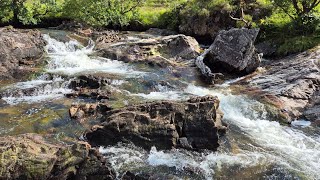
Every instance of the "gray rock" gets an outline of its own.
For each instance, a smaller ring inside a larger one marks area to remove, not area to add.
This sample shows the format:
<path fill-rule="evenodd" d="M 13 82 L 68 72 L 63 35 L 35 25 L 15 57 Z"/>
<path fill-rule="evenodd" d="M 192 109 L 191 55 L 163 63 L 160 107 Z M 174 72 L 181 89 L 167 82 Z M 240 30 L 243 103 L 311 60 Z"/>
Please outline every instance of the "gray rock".
<path fill-rule="evenodd" d="M 216 38 L 214 42 L 210 47 L 208 51 L 202 56 L 204 57 L 203 62 L 210 68 L 212 72 L 218 72 L 232 74 L 247 74 L 252 72 L 256 70 L 259 65 L 261 61 L 261 57 L 257 52 L 254 45 L 254 42 L 259 32 L 259 29 L 249 29 L 243 28 L 241 29 L 233 29 L 226 31 L 220 31 Z"/>
<path fill-rule="evenodd" d="M 1 28 L 0 31 L 0 79 L 7 79 L 20 78 L 27 74 L 26 73 L 35 71 L 34 67 L 39 63 L 39 58 L 44 54 L 44 50 L 45 42 L 42 38 L 41 32 L 34 30 L 20 30 L 5 28 Z"/>
<path fill-rule="evenodd" d="M 200 98 L 192 98 L 185 102 L 163 101 L 143 104 L 106 112 L 101 124 L 94 126 L 85 136 L 91 145 L 98 146 L 104 146 L 113 145 L 119 142 L 131 142 L 138 146 L 142 147 L 148 150 L 154 145 L 158 149 L 185 148 L 190 149 L 207 149 L 216 150 L 218 146 L 219 132 L 224 133 L 226 130 L 221 121 L 223 114 L 219 109 L 219 101 L 217 97 L 207 96 Z"/>
<path fill-rule="evenodd" d="M 296 119 L 304 116 L 308 119 L 313 121 L 319 119 L 320 119 L 319 112 L 320 71 L 318 64 L 319 62 L 320 49 L 318 49 L 313 51 L 302 53 L 298 55 L 292 56 L 276 61 L 270 61 L 261 71 L 247 77 L 242 80 L 242 84 L 248 84 L 249 89 L 257 89 L 258 96 L 269 97 L 267 100 L 273 104 L 277 104 L 277 107 L 281 109 L 285 109 L 291 119 Z"/>
<path fill-rule="evenodd" d="M 92 149 L 88 143 L 82 142 L 77 142 L 73 145 L 54 144 L 46 142 L 41 136 L 34 134 L 23 134 L 25 135 L 0 137 L 0 144 L 1 145 L 0 152 L 1 157 L 0 166 L 0 179 L 40 179 L 38 180 L 50 179 L 115 179 L 115 172 L 111 167 L 111 166 L 101 154 L 96 150 Z"/>
<path fill-rule="evenodd" d="M 171 30 L 165 29 L 154 28 L 150 28 L 150 29 L 146 31 L 146 33 L 155 35 L 164 36 L 175 35 L 178 33 L 176 32 Z"/>
<path fill-rule="evenodd" d="M 258 52 L 263 54 L 264 58 L 266 56 L 271 56 L 275 55 L 277 50 L 277 46 L 276 44 L 272 44 L 272 42 L 270 42 L 264 41 L 266 42 L 262 42 L 258 44 L 255 46 Z"/>
<path fill-rule="evenodd" d="M 316 121 L 320 121 L 320 91 L 317 91 L 310 99 L 310 101 L 305 110 L 303 114 L 307 119 L 314 122 Z"/>
<path fill-rule="evenodd" d="M 164 67 L 169 66 L 174 66 L 178 64 L 182 64 L 194 59 L 200 54 L 200 47 L 198 43 L 194 38 L 179 34 L 179 35 L 162 36 L 158 36 L 150 35 L 144 38 L 135 40 L 133 41 L 123 37 L 121 42 L 113 43 L 105 43 L 98 41 L 96 47 L 101 56 L 112 59 L 126 62 L 137 63 L 142 63 L 151 65 L 156 66 Z"/>

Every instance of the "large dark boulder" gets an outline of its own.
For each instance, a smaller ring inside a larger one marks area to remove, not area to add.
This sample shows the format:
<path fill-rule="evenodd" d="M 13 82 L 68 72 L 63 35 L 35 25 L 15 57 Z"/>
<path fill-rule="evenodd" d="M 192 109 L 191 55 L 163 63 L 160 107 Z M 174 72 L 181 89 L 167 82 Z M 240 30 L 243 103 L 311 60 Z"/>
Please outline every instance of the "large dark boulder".
<path fill-rule="evenodd" d="M 189 149 L 207 149 L 216 150 L 219 145 L 218 142 L 218 133 L 226 130 L 221 121 L 223 114 L 219 109 L 219 101 L 217 97 L 207 96 L 206 97 L 196 98 L 191 98 L 190 100 L 182 102 L 166 101 L 155 102 L 132 106 L 127 107 L 122 109 L 114 110 L 107 112 L 100 124 L 93 127 L 92 130 L 85 135 L 90 144 L 97 146 L 104 146 L 113 145 L 121 141 L 124 142 L 131 142 L 138 146 L 142 147 L 149 150 L 152 146 L 156 146 L 159 149 L 184 148 Z"/>
<path fill-rule="evenodd" d="M 8 79 L 19 78 L 23 77 L 27 73 L 35 71 L 34 67 L 40 63 L 39 58 L 44 54 L 44 50 L 45 42 L 42 38 L 42 36 L 40 32 L 36 30 L 19 30 L 7 28 L 0 28 L 0 79 Z"/>
<path fill-rule="evenodd" d="M 41 180 L 48 179 L 102 179 L 115 179 L 115 173 L 111 166 L 96 149 L 91 149 L 90 145 L 84 142 L 77 142 L 73 145 L 53 144 L 45 141 L 41 136 L 34 134 L 25 134 L 13 137 L 13 136 L 0 137 L 0 179 L 37 179 Z"/>
<path fill-rule="evenodd" d="M 226 31 L 220 31 L 214 42 L 210 47 L 197 61 L 204 61 L 201 63 L 197 62 L 197 64 L 203 71 L 204 67 L 198 65 L 203 64 L 208 67 L 214 73 L 240 74 L 247 74 L 255 71 L 257 67 L 259 67 L 261 60 L 260 54 L 258 54 L 254 46 L 254 42 L 259 32 L 259 29 L 247 29 L 244 28 L 240 29 L 233 29 Z"/>

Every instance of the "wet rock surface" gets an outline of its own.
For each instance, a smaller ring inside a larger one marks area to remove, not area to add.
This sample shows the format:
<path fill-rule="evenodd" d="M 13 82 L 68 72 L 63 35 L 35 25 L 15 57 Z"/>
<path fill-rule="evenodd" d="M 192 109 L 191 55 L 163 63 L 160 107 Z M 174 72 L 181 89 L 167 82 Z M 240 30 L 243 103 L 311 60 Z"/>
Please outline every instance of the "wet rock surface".
<path fill-rule="evenodd" d="M 181 102 L 163 101 L 131 106 L 121 109 L 109 111 L 106 114 L 103 118 L 101 124 L 94 126 L 90 132 L 85 135 L 90 144 L 97 146 L 104 146 L 113 145 L 119 142 L 131 142 L 138 146 L 142 147 L 149 150 L 153 145 L 160 149 L 182 148 L 191 149 L 207 149 L 216 150 L 219 145 L 218 142 L 218 134 L 225 132 L 226 128 L 221 121 L 223 114 L 219 109 L 219 100 L 215 97 L 207 96 L 200 98 L 192 98 L 185 102 Z"/>
<path fill-rule="evenodd" d="M 320 92 L 318 89 L 318 91 L 314 93 L 314 94 L 310 99 L 309 103 L 306 107 L 303 113 L 304 116 L 309 120 L 316 123 L 316 124 L 320 124 Z"/>
<path fill-rule="evenodd" d="M 0 79 L 4 80 L 7 79 L 21 78 L 28 73 L 36 71 L 35 66 L 40 63 L 39 57 L 40 59 L 44 53 L 44 49 L 45 43 L 40 32 L 36 30 L 20 30 L 9 28 L 0 28 Z"/>
<path fill-rule="evenodd" d="M 69 112 L 70 118 L 74 119 L 80 122 L 81 123 L 85 121 L 87 117 L 91 117 L 103 114 L 112 109 L 107 103 L 103 103 L 97 102 L 99 103 L 91 103 L 73 104 L 69 110 Z"/>
<path fill-rule="evenodd" d="M 185 63 L 196 58 L 200 52 L 200 47 L 198 43 L 194 38 L 179 34 L 181 35 L 160 36 L 148 35 L 142 39 L 135 41 L 125 41 L 116 43 L 112 43 L 101 41 L 97 41 L 96 49 L 99 51 L 102 56 L 108 58 L 125 62 L 137 62 L 163 67 L 169 66 L 173 66 L 178 63 Z"/>
<path fill-rule="evenodd" d="M 0 178 L 3 179 L 94 179 L 92 178 L 101 179 L 115 179 L 115 173 L 107 162 L 96 150 L 92 149 L 87 143 L 79 142 L 73 145 L 59 145 L 46 142 L 44 140 L 41 136 L 34 134 L 23 134 L 25 135 L 1 137 L 0 142 L 1 146 L 0 151 L 1 156 L 0 167 Z"/>
<path fill-rule="evenodd" d="M 259 65 L 261 61 L 261 57 L 257 52 L 254 46 L 254 42 L 259 32 L 259 29 L 233 29 L 226 31 L 220 31 L 216 38 L 214 42 L 205 53 L 204 56 L 203 62 L 210 68 L 212 72 L 216 72 L 232 74 L 247 74 L 253 72 Z"/>
<path fill-rule="evenodd" d="M 243 80 L 241 82 L 250 86 L 251 89 L 256 89 L 261 97 L 274 97 L 268 100 L 275 105 L 280 109 L 282 109 L 291 117 L 289 118 L 294 119 L 305 116 L 307 119 L 312 120 L 319 119 L 319 93 L 320 83 L 319 56 L 320 50 L 316 50 L 313 52 L 307 52 L 276 61 L 267 61 L 263 71 L 254 73 L 254 74 L 248 76 Z"/>
<path fill-rule="evenodd" d="M 109 99 L 111 92 L 102 88 L 106 86 L 106 85 L 110 83 L 109 80 L 102 77 L 90 75 L 84 75 L 77 77 L 70 82 L 69 87 L 75 91 L 71 93 L 66 94 L 66 97 L 71 98 L 78 98 L 76 97 L 85 98 L 90 98 L 97 101 Z"/>

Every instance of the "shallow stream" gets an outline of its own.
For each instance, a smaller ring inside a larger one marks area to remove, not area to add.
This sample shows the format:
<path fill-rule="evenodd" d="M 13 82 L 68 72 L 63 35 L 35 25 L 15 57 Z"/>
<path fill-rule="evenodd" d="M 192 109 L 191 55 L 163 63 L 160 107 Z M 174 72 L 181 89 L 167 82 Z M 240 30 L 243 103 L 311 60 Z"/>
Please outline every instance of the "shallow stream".
<path fill-rule="evenodd" d="M 110 84 L 105 88 L 113 93 L 109 101 L 111 106 L 118 108 L 126 105 L 157 100 L 183 100 L 193 96 L 216 95 L 221 101 L 221 108 L 224 113 L 224 121 L 230 125 L 229 130 L 225 136 L 221 138 L 221 146 L 217 152 L 192 152 L 184 150 L 159 151 L 155 148 L 146 151 L 132 145 L 121 144 L 111 147 L 101 147 L 100 150 L 110 161 L 120 177 L 125 171 L 129 171 L 142 174 L 152 174 L 160 179 L 320 179 L 320 136 L 308 122 L 302 120 L 294 122 L 291 126 L 282 126 L 277 122 L 269 120 L 264 105 L 248 96 L 232 94 L 229 83 L 214 87 L 206 87 L 198 78 L 198 71 L 194 68 L 160 68 L 141 65 L 128 64 L 96 56 L 93 44 L 85 47 L 75 40 L 63 42 L 64 37 L 69 34 L 62 31 L 46 31 L 44 37 L 48 44 L 46 48 L 47 53 L 46 64 L 43 69 L 28 81 L 8 84 L 0 87 L 3 96 L 0 102 L 0 135 L 14 135 L 26 133 L 39 133 L 49 138 L 66 143 L 71 139 L 80 137 L 86 128 L 77 122 L 69 118 L 68 110 L 72 103 L 91 101 L 87 99 L 68 99 L 64 95 L 73 91 L 68 88 L 70 80 L 78 76 L 91 74 L 103 77 L 110 80 Z M 132 35 L 131 39 L 139 41 L 139 37 Z"/>

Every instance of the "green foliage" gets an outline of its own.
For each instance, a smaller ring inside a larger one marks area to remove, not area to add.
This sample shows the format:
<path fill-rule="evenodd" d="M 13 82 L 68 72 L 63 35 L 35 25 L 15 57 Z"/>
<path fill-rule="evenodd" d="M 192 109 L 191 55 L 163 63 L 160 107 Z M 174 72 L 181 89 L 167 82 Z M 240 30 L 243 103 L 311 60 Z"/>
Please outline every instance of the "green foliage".
<path fill-rule="evenodd" d="M 119 26 L 121 27 L 129 24 L 130 21 L 137 17 L 137 10 L 138 6 L 142 3 L 142 0 L 67 0 L 64 10 L 64 16 L 73 19 L 83 22 L 87 23 L 94 26 L 106 26 L 110 25 L 115 26 Z M 72 11 L 69 10 L 72 9 Z"/>
<path fill-rule="evenodd" d="M 137 21 L 139 21 L 142 26 L 147 27 L 152 27 L 167 28 L 174 29 L 172 24 L 176 21 L 178 20 L 178 18 L 175 13 L 177 12 L 176 9 L 180 7 L 183 3 L 187 2 L 187 0 L 146 0 L 143 6 L 139 8 L 138 14 L 139 14 Z"/>
<path fill-rule="evenodd" d="M 142 29 L 151 27 L 166 28 L 177 30 L 180 25 L 185 24 L 192 24 L 193 21 L 202 20 L 209 23 L 211 19 L 220 18 L 221 28 L 233 26 L 240 27 L 248 26 L 251 27 L 258 27 L 261 29 L 258 41 L 270 41 L 278 45 L 278 55 L 284 55 L 302 51 L 312 47 L 319 43 L 319 39 L 320 9 L 320 0 L 217 0 L 0 0 L 0 23 L 31 25 L 35 25 L 40 23 L 46 19 L 62 18 L 79 21 L 90 25 L 99 27 L 103 26 L 122 27 L 129 25 L 140 25 Z M 229 15 L 233 17 L 232 20 Z"/>
<path fill-rule="evenodd" d="M 61 11 L 62 3 L 63 5 L 64 0 L 1 0 L 0 3 L 0 22 L 5 23 L 9 22 L 16 23 L 21 23 L 25 25 L 33 24 L 37 24 L 42 21 L 41 20 L 42 18 L 51 17 L 56 17 L 57 12 Z"/>
<path fill-rule="evenodd" d="M 308 35 L 310 36 L 299 36 L 285 39 L 283 42 L 281 42 L 279 47 L 277 51 L 277 55 L 284 56 L 286 55 L 304 51 L 314 47 L 320 44 L 320 36 L 312 35 Z"/>
<path fill-rule="evenodd" d="M 218 11 L 226 11 L 230 12 L 234 8 L 232 5 L 231 0 L 193 0 L 189 1 L 181 12 L 181 14 L 185 15 L 192 16 L 196 15 L 202 17 L 209 17 L 211 12 Z"/>
<path fill-rule="evenodd" d="M 275 5 L 274 6 L 282 10 L 287 16 L 291 18 L 292 22 L 292 30 L 298 35 L 304 35 L 314 33 L 318 27 L 320 22 L 319 17 L 315 16 L 318 10 L 318 5 L 320 4 L 320 0 L 288 0 L 274 0 L 271 2 Z"/>

